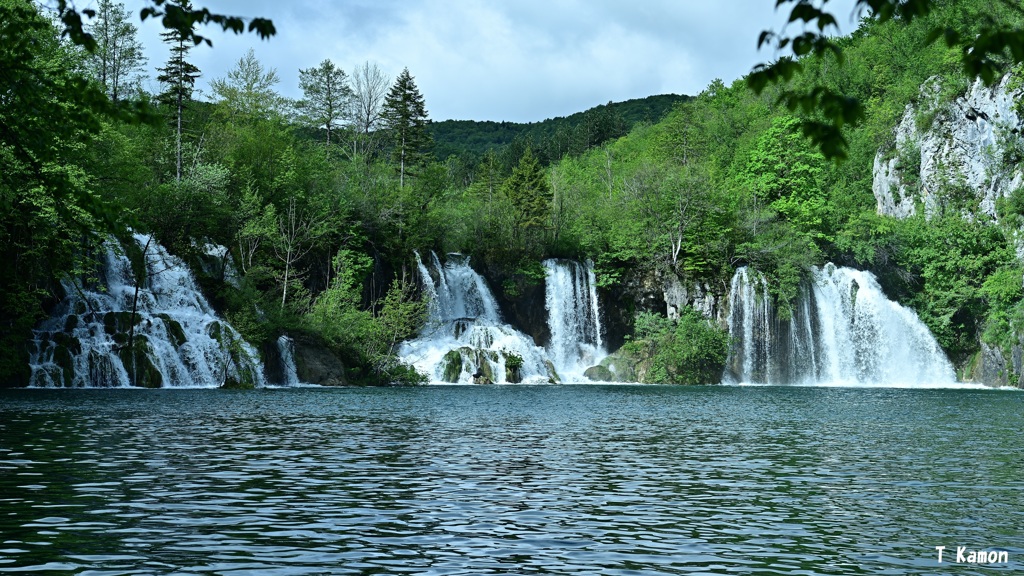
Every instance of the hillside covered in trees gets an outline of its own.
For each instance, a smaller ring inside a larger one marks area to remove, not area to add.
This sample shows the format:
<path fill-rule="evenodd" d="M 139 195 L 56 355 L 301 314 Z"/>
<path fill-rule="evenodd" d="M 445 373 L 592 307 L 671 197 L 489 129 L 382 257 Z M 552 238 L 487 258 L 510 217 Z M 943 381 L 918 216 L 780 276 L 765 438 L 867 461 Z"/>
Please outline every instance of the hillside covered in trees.
<path fill-rule="evenodd" d="M 976 80 L 962 69 L 960 50 L 935 41 L 931 31 L 942 27 L 972 38 L 993 22 L 1019 27 L 1024 20 L 1014 9 L 979 1 L 935 2 L 930 14 L 907 20 L 865 18 L 855 33 L 839 40 L 844 55 L 807 56 L 790 86 L 770 84 L 755 94 L 744 80 L 713 83 L 693 99 L 667 96 L 599 107 L 567 118 L 531 125 L 428 121 L 430 94 L 421 94 L 409 69 L 393 78 L 371 62 L 345 72 L 328 59 L 301 69 L 303 99 L 294 103 L 280 96 L 278 76 L 249 53 L 223 78 L 214 79 L 210 102 L 193 100 L 193 83 L 203 72 L 188 63 L 189 44 L 180 32 L 167 32 L 168 60 L 160 69 L 161 94 L 140 90 L 138 49 L 86 51 L 62 38 L 52 19 L 27 0 L 0 0 L 0 52 L 7 89 L 0 112 L 0 202 L 4 211 L 0 253 L 7 270 L 0 278 L 0 383 L 26 385 L 31 331 L 70 287 L 93 281 L 104 239 L 144 231 L 187 261 L 198 262 L 207 243 L 227 247 L 240 275 L 238 281 L 200 280 L 210 300 L 250 343 L 260 346 L 286 333 L 321 345 L 342 360 L 348 381 L 362 383 L 418 382 L 422 379 L 393 354 L 422 324 L 426 307 L 417 286 L 414 252 L 469 253 L 507 301 L 515 301 L 543 281 L 542 258 L 592 259 L 601 289 L 617 296 L 626 328 L 663 364 L 662 381 L 693 382 L 686 364 L 694 346 L 710 346 L 713 359 L 724 356 L 725 338 L 693 336 L 722 329 L 685 313 L 678 321 L 664 319 L 664 309 L 646 309 L 635 286 L 667 277 L 724 294 L 736 268 L 744 265 L 765 275 L 770 297 L 785 311 L 811 267 L 830 261 L 873 271 L 890 296 L 915 309 L 966 378 L 983 344 L 1012 357 L 1024 332 L 1023 267 L 1015 250 L 1024 208 L 1021 188 L 1006 189 L 987 211 L 978 206 L 986 191 L 968 185 L 962 172 L 950 167 L 922 189 L 920 141 L 897 137 L 896 129 L 909 111 L 920 132 L 941 128 L 950 106 L 970 92 Z M 803 130 L 820 110 L 786 105 L 783 91 L 826 87 L 852 95 L 864 106 L 859 123 L 842 127 L 847 160 L 827 159 Z M 893 163 L 913 207 L 899 216 L 880 213 L 874 189 L 878 162 Z M 131 19 L 117 2 L 102 0 L 91 26 L 116 28 L 124 46 L 136 45 Z M 1020 160 L 1020 133 L 990 158 L 991 179 L 1013 173 Z M 1007 91 L 1020 96 L 1020 72 L 1010 54 L 996 60 Z"/>
<path fill-rule="evenodd" d="M 515 159 L 521 156 L 526 147 L 530 147 L 545 165 L 559 160 L 566 155 L 576 156 L 611 139 L 621 137 L 639 123 L 657 123 L 677 104 L 686 100 L 686 96 L 666 94 L 618 102 L 612 102 L 564 117 L 552 118 L 537 122 L 527 123 L 463 120 L 445 120 L 428 124 L 427 130 L 433 139 L 432 156 L 443 159 L 452 156 L 478 161 L 488 150 L 497 153 L 500 158 Z"/>

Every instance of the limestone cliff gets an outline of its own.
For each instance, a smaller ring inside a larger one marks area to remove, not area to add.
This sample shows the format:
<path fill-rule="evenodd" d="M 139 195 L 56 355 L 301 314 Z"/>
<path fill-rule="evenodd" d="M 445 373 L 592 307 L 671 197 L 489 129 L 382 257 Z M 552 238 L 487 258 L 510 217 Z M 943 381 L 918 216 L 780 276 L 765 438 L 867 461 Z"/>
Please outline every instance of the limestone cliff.
<path fill-rule="evenodd" d="M 928 216 L 939 210 L 951 208 L 996 217 L 996 199 L 1007 196 L 1024 183 L 1024 172 L 1019 165 L 1024 151 L 1024 121 L 1018 107 L 1024 88 L 1019 80 L 1007 75 L 998 85 L 987 87 L 979 81 L 970 86 L 964 94 L 950 99 L 941 79 L 931 79 L 922 89 L 919 101 L 908 106 L 895 131 L 894 145 L 881 148 L 875 157 L 873 172 L 873 190 L 879 214 L 905 218 L 923 209 Z"/>

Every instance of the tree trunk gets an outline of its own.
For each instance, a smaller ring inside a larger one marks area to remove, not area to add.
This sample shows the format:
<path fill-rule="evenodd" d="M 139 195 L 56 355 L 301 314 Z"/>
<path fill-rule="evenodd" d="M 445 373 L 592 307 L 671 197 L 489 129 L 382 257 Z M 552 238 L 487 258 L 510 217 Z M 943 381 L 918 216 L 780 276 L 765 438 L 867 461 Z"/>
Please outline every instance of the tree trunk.
<path fill-rule="evenodd" d="M 142 281 L 145 277 L 136 279 L 131 312 L 129 318 L 129 333 L 127 346 L 128 352 L 128 356 L 131 362 L 131 369 L 129 372 L 131 386 L 135 386 L 137 382 L 137 374 L 136 357 L 134 351 L 134 337 L 136 321 L 138 298 Z M 148 249 L 152 241 L 152 235 L 147 240 L 147 242 L 143 249 L 143 274 L 148 276 Z"/>

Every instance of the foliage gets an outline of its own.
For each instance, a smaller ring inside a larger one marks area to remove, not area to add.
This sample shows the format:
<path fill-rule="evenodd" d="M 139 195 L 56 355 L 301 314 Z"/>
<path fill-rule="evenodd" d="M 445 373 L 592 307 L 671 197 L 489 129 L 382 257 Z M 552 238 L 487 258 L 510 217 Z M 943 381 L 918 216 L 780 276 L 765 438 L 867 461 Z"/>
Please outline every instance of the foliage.
<path fill-rule="evenodd" d="M 297 104 L 307 122 L 317 129 L 323 128 L 326 133 L 326 143 L 330 145 L 332 132 L 338 128 L 350 106 L 352 91 L 348 84 L 347 74 L 342 69 L 337 67 L 329 59 L 325 59 L 316 68 L 300 69 L 300 86 L 305 97 Z"/>
<path fill-rule="evenodd" d="M 105 92 L 112 101 L 116 102 L 133 88 L 138 90 L 139 78 L 131 75 L 138 73 L 146 61 L 141 44 L 137 37 L 137 28 L 127 20 L 131 14 L 126 11 L 123 4 L 108 0 L 100 0 L 97 6 L 95 20 L 88 25 L 87 29 L 96 42 L 95 48 L 87 53 L 87 65 L 92 75 L 104 88 Z"/>
<path fill-rule="evenodd" d="M 839 25 L 835 16 L 825 10 L 826 0 L 817 5 L 811 0 L 778 0 L 777 5 L 793 4 L 787 22 L 803 24 L 803 32 L 791 36 L 765 29 L 758 38 L 758 47 L 773 45 L 777 54 L 786 49 L 791 49 L 794 57 L 783 57 L 771 63 L 757 65 L 747 77 L 747 84 L 759 94 L 771 86 L 781 87 L 775 99 L 792 112 L 802 112 L 801 130 L 827 158 L 847 159 L 850 145 L 844 133 L 846 127 L 860 125 L 867 116 L 865 102 L 842 87 L 817 82 L 801 86 L 793 79 L 812 70 L 815 62 L 830 61 L 842 67 L 848 61 L 844 43 L 832 35 Z M 882 25 L 896 23 L 900 25 L 926 23 L 925 45 L 931 45 L 941 38 L 947 48 L 959 50 L 960 65 L 968 77 L 980 77 L 988 86 L 999 80 L 1008 62 L 1017 63 L 1024 62 L 1024 30 L 1006 16 L 1021 16 L 1022 12 L 1018 3 L 1008 0 L 997 3 L 972 4 L 965 8 L 962 4 L 937 0 L 857 0 L 853 13 L 865 14 L 868 21 Z"/>
<path fill-rule="evenodd" d="M 0 232 L 0 261 L 4 261 L 4 272 L 0 277 L 0 384 L 27 380 L 27 357 L 24 343 L 34 323 L 44 314 L 44 306 L 62 293 L 58 280 L 87 266 L 91 247 L 99 241 L 97 231 L 112 230 L 118 215 L 95 193 L 89 173 L 84 168 L 89 143 L 100 130 L 100 121 L 91 104 L 106 101 L 102 91 L 80 74 L 82 62 L 77 54 L 59 41 L 57 30 L 30 3 L 19 0 L 0 0 L 0 82 L 4 87 L 0 117 L 0 208 L 3 217 Z"/>
<path fill-rule="evenodd" d="M 256 58 L 254 50 L 250 48 L 238 61 L 235 67 L 229 71 L 226 77 L 212 80 L 210 85 L 214 94 L 230 113 L 251 119 L 266 119 L 281 112 L 284 102 L 283 98 L 277 94 L 273 87 L 280 81 L 275 69 L 266 70 Z"/>
<path fill-rule="evenodd" d="M 433 140 L 432 154 L 438 158 L 459 157 L 471 162 L 490 152 L 502 157 L 503 169 L 508 172 L 515 166 L 526 147 L 531 147 L 542 166 L 558 162 L 566 155 L 577 156 L 612 139 L 622 136 L 631 128 L 643 123 L 657 123 L 665 117 L 673 106 L 689 98 L 685 96 L 666 94 L 605 104 L 564 117 L 557 117 L 529 123 L 461 120 L 445 120 L 429 124 L 427 129 Z"/>
<path fill-rule="evenodd" d="M 5 214 L 0 253 L 10 272 L 0 277 L 1 379 L 25 382 L 25 343 L 33 324 L 60 295 L 63 275 L 88 268 L 96 232 L 122 231 L 130 223 L 186 257 L 208 242 L 229 246 L 241 273 L 237 282 L 205 285 L 214 303 L 253 343 L 270 341 L 284 331 L 310 331 L 344 359 L 350 381 L 387 383 L 421 378 L 394 355 L 396 344 L 419 328 L 425 308 L 413 288 L 412 250 L 466 252 L 515 300 L 543 281 L 543 257 L 593 259 L 599 285 L 623 293 L 641 279 L 673 274 L 688 282 L 724 288 L 736 267 L 747 264 L 764 274 L 784 315 L 809 267 L 828 260 L 871 269 L 891 296 L 915 308 L 955 361 L 972 354 L 979 335 L 1006 348 L 1024 325 L 1013 245 L 1024 216 L 1024 191 L 997 201 L 997 222 L 977 213 L 976 192 L 951 176 L 943 185 L 950 200 L 933 215 L 897 220 L 876 215 L 871 172 L 877 151 L 896 159 L 904 184 L 914 190 L 921 157 L 914 144 L 897 146 L 892 131 L 909 104 L 920 104 L 925 84 L 942 100 L 956 97 L 971 83 L 961 52 L 933 39 L 933 30 L 954 30 L 958 46 L 982 46 L 987 64 L 1014 63 L 1012 38 L 984 34 L 1024 22 L 1008 7 L 989 3 L 862 0 L 858 4 L 876 9 L 849 38 L 827 37 L 833 23 L 815 2 L 784 0 L 797 24 L 808 23 L 813 34 L 790 38 L 798 53 L 729 85 L 717 80 L 695 98 L 664 96 L 601 106 L 568 117 L 530 124 L 428 121 L 423 96 L 406 69 L 393 84 L 375 64 L 364 63 L 348 77 L 329 60 L 299 70 L 305 95 L 297 118 L 276 90 L 278 77 L 249 51 L 226 76 L 213 82 L 215 104 L 190 100 L 198 72 L 185 58 L 199 25 L 212 22 L 236 30 L 245 24 L 178 1 L 146 0 L 141 17 L 163 16 L 172 54 L 160 77 L 165 93 L 156 99 L 167 122 L 136 123 L 151 96 L 119 90 L 115 104 L 87 74 L 86 54 L 60 40 L 61 31 L 23 0 L 0 0 L 0 73 L 7 88 L 0 118 L 0 206 Z M 663 382 L 715 382 L 725 336 L 689 310 L 677 322 L 641 314 L 632 347 L 650 360 L 651 373 Z M 80 23 L 81 14 L 71 8 L 57 25 L 78 45 L 99 46 Z M 918 106 L 921 121 L 940 119 L 941 106 Z M 1000 163 L 1008 175 L 1018 155 L 1015 144 Z M 1010 50 L 998 58 L 991 49 L 1000 42 Z"/>
<path fill-rule="evenodd" d="M 206 8 L 193 8 L 185 3 L 168 0 L 147 0 L 150 5 L 139 11 L 140 20 L 144 21 L 148 18 L 160 18 L 163 26 L 182 35 L 184 39 L 195 45 L 202 43 L 212 46 L 212 41 L 196 32 L 196 26 L 210 24 L 219 25 L 223 30 L 241 34 L 247 30 L 265 39 L 277 33 L 271 20 L 263 18 L 252 18 L 247 27 L 244 18 L 214 13 Z M 96 49 L 97 39 L 85 29 L 82 17 L 94 18 L 97 13 L 92 9 L 77 10 L 70 0 L 57 0 L 56 11 L 61 22 L 64 26 L 61 35 L 69 38 L 74 44 L 82 46 L 91 51 Z"/>
<path fill-rule="evenodd" d="M 183 132 L 185 125 L 184 112 L 192 100 L 195 81 L 200 75 L 200 70 L 186 59 L 191 46 L 186 43 L 185 35 L 175 30 L 171 30 L 162 34 L 164 41 L 170 44 L 171 56 L 163 68 L 158 68 L 157 81 L 165 86 L 165 90 L 157 96 L 157 101 L 162 105 L 172 110 L 173 125 L 175 132 L 176 179 L 180 181 L 182 176 Z M 176 4 L 186 9 L 191 9 L 191 0 L 182 0 Z"/>
<path fill-rule="evenodd" d="M 509 232 L 514 245 L 518 245 L 520 241 L 528 242 L 536 233 L 544 228 L 550 209 L 551 195 L 546 176 L 541 170 L 531 151 L 528 148 L 518 165 L 503 185 L 502 190 L 511 207 L 510 213 Z"/>
<path fill-rule="evenodd" d="M 650 365 L 646 380 L 650 382 L 672 384 L 705 384 L 718 383 L 725 365 L 728 351 L 728 334 L 720 327 L 714 325 L 697 311 L 687 306 L 682 309 L 678 320 L 673 321 L 658 315 L 646 312 L 638 314 L 635 321 L 635 339 L 624 347 L 627 355 L 644 358 Z"/>

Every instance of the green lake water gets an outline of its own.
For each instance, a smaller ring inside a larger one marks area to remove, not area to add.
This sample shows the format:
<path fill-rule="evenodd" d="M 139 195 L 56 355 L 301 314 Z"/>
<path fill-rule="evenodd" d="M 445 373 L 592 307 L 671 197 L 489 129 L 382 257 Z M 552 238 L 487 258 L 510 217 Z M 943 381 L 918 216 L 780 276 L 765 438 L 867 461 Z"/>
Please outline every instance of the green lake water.
<path fill-rule="evenodd" d="M 1020 573 L 1024 566 L 1024 394 L 1010 391 L 963 389 L 600 386 L 592 385 L 351 389 L 187 390 L 21 390 L 0 392 L 0 572 L 119 574 L 962 574 Z M 985 566 L 956 563 L 956 549 L 1006 551 L 1009 561 Z M 940 564 L 935 546 L 947 546 Z"/>

